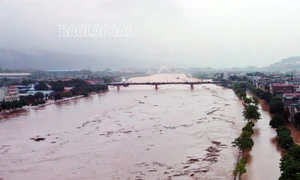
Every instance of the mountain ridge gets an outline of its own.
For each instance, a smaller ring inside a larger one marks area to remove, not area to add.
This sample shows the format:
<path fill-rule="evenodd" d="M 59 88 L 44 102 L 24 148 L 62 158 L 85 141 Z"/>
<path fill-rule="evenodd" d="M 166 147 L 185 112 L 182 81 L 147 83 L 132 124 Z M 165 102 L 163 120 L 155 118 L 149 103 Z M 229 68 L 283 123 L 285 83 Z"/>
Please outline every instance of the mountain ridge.
<path fill-rule="evenodd" d="M 85 69 L 89 68 L 93 70 L 99 70 L 108 68 L 115 69 L 127 67 L 137 66 L 141 66 L 144 64 L 136 60 L 127 59 L 120 57 L 111 55 L 93 56 L 78 54 L 70 54 L 57 52 L 53 52 L 41 50 L 38 50 L 30 52 L 25 52 L 17 50 L 11 49 L 0 49 L 0 67 L 7 69 L 37 69 L 41 70 L 56 69 Z"/>

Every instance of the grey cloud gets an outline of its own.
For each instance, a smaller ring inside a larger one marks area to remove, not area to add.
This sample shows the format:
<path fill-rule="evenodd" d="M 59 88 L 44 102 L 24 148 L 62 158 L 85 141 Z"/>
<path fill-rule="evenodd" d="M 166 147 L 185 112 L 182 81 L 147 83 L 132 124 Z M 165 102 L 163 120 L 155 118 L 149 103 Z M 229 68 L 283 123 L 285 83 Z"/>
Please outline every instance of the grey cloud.
<path fill-rule="evenodd" d="M 112 55 L 131 60 L 154 62 L 158 64 L 167 64 L 171 66 L 225 67 L 254 65 L 263 66 L 287 57 L 299 55 L 300 39 L 300 28 L 299 15 L 300 2 L 293 0 L 288 1 L 280 0 L 266 0 L 262 2 L 258 0 L 246 1 L 229 0 L 225 1 L 213 0 L 208 1 L 174 0 L 90 0 L 84 1 L 62 0 L 43 1 L 37 0 L 1 0 L 0 5 L 0 48 L 10 48 L 22 50 L 42 49 L 46 50 L 99 56 L 104 55 Z M 127 38 L 58 38 L 58 28 L 59 24 L 86 24 L 90 25 L 101 24 L 129 24 L 132 28 L 132 36 Z"/>

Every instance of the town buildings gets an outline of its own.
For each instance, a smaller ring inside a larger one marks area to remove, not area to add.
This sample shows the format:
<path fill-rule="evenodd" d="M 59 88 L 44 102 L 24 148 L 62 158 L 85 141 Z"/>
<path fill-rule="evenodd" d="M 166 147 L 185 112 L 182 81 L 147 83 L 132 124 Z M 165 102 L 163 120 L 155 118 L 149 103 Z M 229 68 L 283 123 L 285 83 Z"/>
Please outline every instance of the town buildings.
<path fill-rule="evenodd" d="M 7 101 L 16 101 L 20 100 L 19 90 L 14 86 L 11 86 L 7 87 L 1 87 L 0 90 L 0 99 L 1 103 L 3 101 L 9 102 Z"/>
<path fill-rule="evenodd" d="M 270 92 L 275 95 L 282 95 L 284 93 L 294 93 L 296 88 L 295 87 L 293 84 L 272 84 L 270 87 Z"/>

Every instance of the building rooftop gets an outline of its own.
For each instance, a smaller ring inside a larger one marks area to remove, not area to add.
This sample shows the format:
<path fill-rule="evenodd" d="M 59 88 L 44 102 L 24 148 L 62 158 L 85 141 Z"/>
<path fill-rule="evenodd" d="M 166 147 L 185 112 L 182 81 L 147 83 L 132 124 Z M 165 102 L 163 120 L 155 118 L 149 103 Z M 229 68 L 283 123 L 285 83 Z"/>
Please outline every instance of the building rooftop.
<path fill-rule="evenodd" d="M 283 96 L 300 96 L 300 93 L 283 93 Z"/>
<path fill-rule="evenodd" d="M 81 71 L 81 69 L 78 69 L 74 70 L 46 70 L 46 72 L 77 72 Z"/>
<path fill-rule="evenodd" d="M 32 74 L 28 73 L 0 73 L 0 76 L 29 76 Z"/>
<path fill-rule="evenodd" d="M 273 84 L 270 86 L 275 87 L 294 87 L 294 85 L 292 84 Z"/>

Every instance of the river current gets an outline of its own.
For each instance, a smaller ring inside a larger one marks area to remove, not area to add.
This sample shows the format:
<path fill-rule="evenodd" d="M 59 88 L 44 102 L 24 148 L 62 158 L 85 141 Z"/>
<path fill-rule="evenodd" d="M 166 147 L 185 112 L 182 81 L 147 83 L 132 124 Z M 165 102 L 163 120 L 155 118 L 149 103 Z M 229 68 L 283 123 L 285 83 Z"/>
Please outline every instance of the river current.
<path fill-rule="evenodd" d="M 110 88 L 108 92 L 96 94 L 89 97 L 72 100 L 35 109 L 31 109 L 2 117 L 0 121 L 0 179 L 9 180 L 90 180 L 94 179 L 101 180 L 141 180 L 148 179 L 173 180 L 198 179 L 202 180 L 211 179 L 215 180 L 232 179 L 232 171 L 238 155 L 237 149 L 231 146 L 231 142 L 241 133 L 241 129 L 245 123 L 242 116 L 243 106 L 232 90 L 223 88 L 212 84 L 195 86 L 193 90 L 189 85 L 161 85 L 157 90 L 152 86 L 137 86 L 121 87 L 119 91 L 115 88 Z M 31 138 L 46 138 L 40 141 L 35 141 Z"/>

